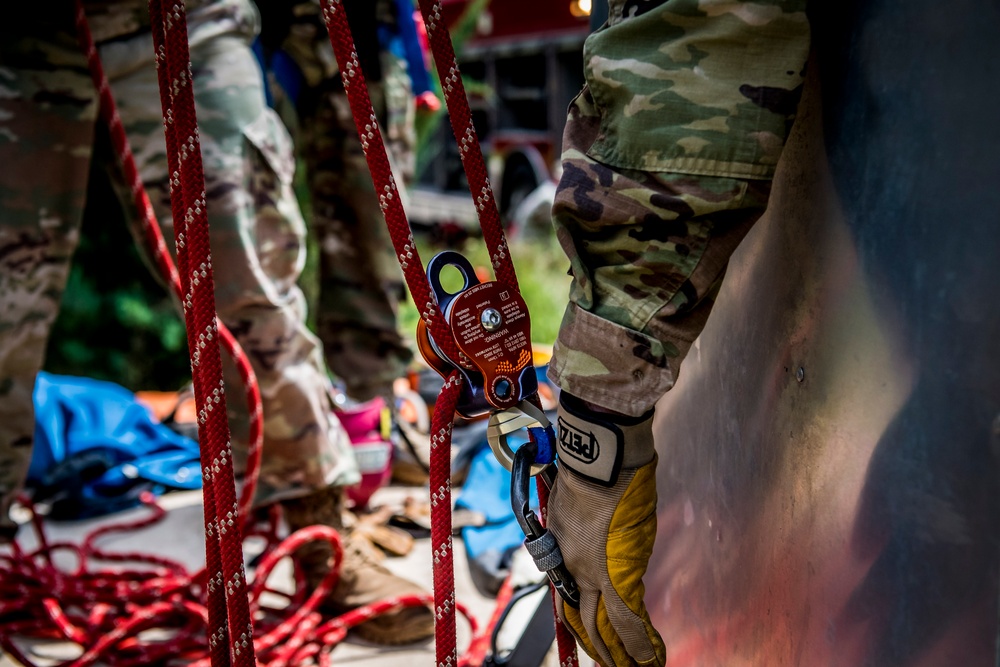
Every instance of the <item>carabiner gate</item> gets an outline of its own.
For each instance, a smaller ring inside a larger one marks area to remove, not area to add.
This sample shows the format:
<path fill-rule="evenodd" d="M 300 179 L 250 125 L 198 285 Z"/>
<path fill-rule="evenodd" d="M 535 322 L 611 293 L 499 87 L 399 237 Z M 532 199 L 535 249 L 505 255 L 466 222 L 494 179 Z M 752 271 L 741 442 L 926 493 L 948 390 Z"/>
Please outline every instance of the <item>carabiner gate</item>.
<path fill-rule="evenodd" d="M 567 604 L 575 608 L 580 606 L 580 592 L 574 579 L 567 569 L 560 550 L 553 534 L 541 525 L 540 521 L 529 505 L 529 484 L 531 477 L 532 464 L 537 454 L 537 445 L 530 441 L 520 447 L 514 452 L 512 461 L 511 502 L 515 516 L 526 537 L 524 544 L 539 570 L 545 572 L 553 586 Z"/>

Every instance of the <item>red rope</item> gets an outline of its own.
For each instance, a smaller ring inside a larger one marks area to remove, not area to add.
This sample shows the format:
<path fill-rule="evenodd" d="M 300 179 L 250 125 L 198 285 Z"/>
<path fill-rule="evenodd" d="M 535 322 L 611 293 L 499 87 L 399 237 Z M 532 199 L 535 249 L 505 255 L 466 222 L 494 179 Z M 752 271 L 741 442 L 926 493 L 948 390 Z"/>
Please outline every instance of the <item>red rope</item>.
<path fill-rule="evenodd" d="M 139 667 L 169 659 L 206 667 L 212 663 L 207 637 L 208 611 L 204 603 L 205 569 L 190 574 L 182 563 L 144 553 L 110 553 L 99 548 L 96 541 L 114 532 L 129 532 L 153 525 L 166 514 L 148 495 L 143 500 L 152 512 L 147 518 L 100 529 L 89 536 L 82 545 L 47 542 L 41 516 L 32 516 L 39 547 L 26 553 L 15 543 L 12 555 L 0 557 L 0 646 L 24 665 L 35 667 L 36 662 L 13 638 L 68 641 L 80 645 L 82 652 L 78 658 L 60 663 L 58 667 L 85 667 L 99 663 L 116 667 Z M 331 528 L 316 525 L 295 532 L 279 544 L 275 538 L 278 517 L 275 511 L 268 524 L 254 528 L 253 535 L 263 537 L 268 545 L 249 591 L 248 606 L 256 622 L 254 644 L 258 664 L 270 667 L 298 666 L 330 652 L 344 639 L 348 630 L 380 614 L 391 613 L 403 607 L 427 605 L 432 601 L 430 595 L 406 595 L 377 602 L 335 618 L 323 617 L 317 611 L 319 603 L 334 588 L 338 578 L 342 550 L 339 535 Z M 289 595 L 268 588 L 268 580 L 277 563 L 303 545 L 316 539 L 330 542 L 335 555 L 334 567 L 313 594 L 306 596 L 301 572 L 295 571 L 300 585 Z M 483 634 L 464 605 L 455 607 L 468 621 L 472 632 L 479 642 Z M 63 570 L 54 561 L 60 553 L 74 555 L 77 567 Z M 288 606 L 276 608 L 261 603 L 264 593 L 284 597 Z M 140 633 L 151 628 L 168 633 L 168 638 L 157 640 L 140 637 Z M 102 561 L 116 563 L 114 569 L 95 566 Z"/>
<path fill-rule="evenodd" d="M 171 180 L 171 200 L 189 351 L 191 356 L 201 455 L 206 538 L 207 585 L 206 592 L 209 621 L 209 643 L 214 667 L 249 667 L 255 664 L 252 624 L 248 607 L 240 522 L 220 355 L 202 158 L 196 118 L 185 9 L 181 0 L 149 0 Z"/>
<path fill-rule="evenodd" d="M 366 159 L 392 242 L 406 282 L 420 315 L 430 330 L 436 343 L 446 356 L 453 359 L 459 358 L 459 353 L 451 332 L 430 290 L 423 264 L 415 245 L 392 172 L 376 116 L 371 103 L 345 11 L 341 0 L 322 0 L 323 15 L 337 60 L 341 65 L 341 75 Z"/>
<path fill-rule="evenodd" d="M 485 243 L 491 254 L 491 262 L 498 281 L 519 291 L 518 282 L 488 177 L 488 173 L 474 126 L 471 112 L 448 29 L 442 21 L 442 8 L 439 0 L 418 0 L 426 28 L 435 64 L 444 94 L 450 121 L 476 208 Z"/>
<path fill-rule="evenodd" d="M 342 79 L 383 214 L 407 284 L 415 303 L 437 344 L 449 358 L 459 359 L 454 339 L 431 292 L 397 189 L 376 117 L 367 90 L 345 9 L 340 0 L 324 0 L 322 4 L 324 19 L 341 72 Z M 455 614 L 453 546 L 451 524 L 450 446 L 454 412 L 461 385 L 460 377 L 456 370 L 445 382 L 437 399 L 431 430 L 430 486 L 435 616 L 435 649 L 437 665 L 455 665 L 457 661 Z"/>
<path fill-rule="evenodd" d="M 478 637 L 469 648 L 467 654 L 472 665 L 481 665 L 490 649 L 492 631 L 499 621 L 512 597 L 514 591 L 512 577 L 508 574 L 497 593 L 494 612 L 487 625 L 491 633 L 485 633 Z"/>
<path fill-rule="evenodd" d="M 376 117 L 371 104 L 342 0 L 322 0 L 323 15 L 337 60 L 341 67 L 341 76 L 384 217 L 406 281 L 415 303 L 435 342 L 448 359 L 461 359 L 453 335 L 430 292 L 430 287 L 399 197 Z M 519 291 L 516 275 L 501 223 L 449 33 L 443 21 L 440 0 L 419 0 L 420 7 L 459 151 L 497 280 Z M 451 607 L 454 597 L 453 558 L 451 538 L 450 463 L 443 454 L 436 470 L 432 449 L 430 478 L 432 508 L 432 547 L 435 556 L 434 565 L 437 659 L 438 665 L 453 665 L 455 656 L 454 617 Z M 451 423 L 461 381 L 456 373 L 448 378 L 438 397 L 432 431 L 445 451 L 450 451 Z M 561 667 L 574 667 L 578 664 L 575 640 L 557 619 L 556 630 Z"/>
<path fill-rule="evenodd" d="M 142 499 L 152 512 L 146 519 L 101 527 L 88 535 L 81 544 L 49 543 L 41 516 L 31 515 L 39 547 L 26 553 L 15 542 L 10 555 L 0 555 L 0 646 L 23 664 L 34 667 L 32 656 L 18 645 L 14 638 L 70 641 L 81 646 L 82 655 L 59 666 L 81 667 L 99 662 L 117 667 L 136 667 L 169 660 L 219 666 L 221 642 L 219 628 L 228 636 L 231 623 L 210 622 L 209 600 L 223 601 L 223 595 L 209 596 L 212 581 L 219 591 L 222 556 L 207 543 L 206 560 L 218 564 L 191 573 L 180 563 L 147 553 L 106 552 L 97 543 L 111 533 L 134 531 L 155 524 L 166 515 L 149 494 Z M 330 662 L 330 654 L 349 629 L 378 615 L 433 602 L 430 596 L 407 595 L 380 601 L 332 619 L 318 614 L 319 603 L 336 585 L 342 551 L 336 531 L 317 525 L 297 532 L 279 544 L 277 537 L 277 508 L 273 506 L 268 525 L 252 525 L 249 510 L 257 480 L 262 436 L 259 390 L 250 364 L 232 335 L 218 322 L 219 337 L 241 372 L 251 413 L 251 447 L 246 481 L 239 504 L 245 538 L 262 537 L 266 548 L 247 597 L 247 618 L 254 618 L 254 642 L 240 653 L 255 652 L 258 664 L 277 667 Z M 156 264 L 190 311 L 203 292 L 193 291 L 205 276 L 178 272 L 171 259 L 137 169 L 79 0 L 76 5 L 78 34 L 99 94 L 101 116 L 108 127 Z M 306 542 L 319 539 L 330 541 L 337 562 L 319 588 L 307 597 L 303 573 L 297 571 L 295 592 L 286 595 L 266 586 L 274 565 Z M 174 38 L 187 33 L 179 28 L 183 10 L 175 2 L 163 23 L 162 7 L 154 6 L 158 73 L 166 102 L 164 116 L 168 145 L 177 148 L 174 101 L 181 87 L 171 86 L 165 72 L 167 48 L 163 25 L 172 25 Z M 168 149 L 173 209 L 180 251 L 191 237 L 197 215 L 187 215 L 184 187 L 199 194 L 198 178 L 182 177 L 177 151 Z M 466 607 L 455 602 L 453 594 L 450 605 L 452 625 L 456 611 L 467 618 L 476 646 L 489 637 L 490 627 L 481 631 Z M 73 554 L 77 567 L 65 571 L 56 565 L 54 554 Z M 286 606 L 279 608 L 262 605 L 259 599 L 265 592 L 285 598 Z M 214 486 L 207 486 L 206 516 L 216 501 L 215 488 L 222 478 L 213 471 Z M 151 640 L 139 635 L 149 628 L 168 633 L 167 639 Z M 213 612 L 224 620 L 238 597 L 231 596 L 226 606 Z M 188 255 L 182 251 L 177 256 L 182 268 L 192 265 Z M 219 538 L 221 533 L 212 519 L 205 526 Z M 446 460 L 448 447 L 436 449 L 439 469 L 442 452 Z M 232 521 L 226 521 L 227 533 L 237 535 Z M 450 486 L 440 500 L 450 505 Z M 190 141 L 184 148 L 188 157 L 193 149 Z M 459 664 L 479 664 L 464 657 Z M 193 374 L 204 365 L 192 363 Z M 237 545 L 241 566 L 242 546 Z M 33 510 L 28 498 L 21 501 Z M 450 525 L 435 529 L 450 531 Z M 203 419 L 207 409 L 199 407 Z"/>
<path fill-rule="evenodd" d="M 436 660 L 438 665 L 454 665 L 456 661 L 455 593 L 451 493 L 451 439 L 454 413 L 461 387 L 460 373 L 456 370 L 445 381 L 437 399 L 431 425 L 430 460 L 429 478 L 431 511 L 431 541 L 433 552 L 433 586 L 436 618 L 435 633 Z"/>
<path fill-rule="evenodd" d="M 161 275 L 179 298 L 183 298 L 180 275 L 172 260 L 146 190 L 142 181 L 98 53 L 91 34 L 82 5 L 78 0 L 76 4 L 76 30 L 81 47 L 87 57 L 92 79 L 99 96 L 99 113 L 109 131 L 113 148 L 132 196 L 133 204 L 140 220 L 147 248 Z M 257 485 L 263 437 L 261 400 L 257 381 L 251 364 L 233 335 L 222 322 L 218 322 L 220 341 L 236 367 L 246 392 L 245 398 L 250 416 L 247 470 L 240 498 L 240 516 L 248 517 Z"/>
<path fill-rule="evenodd" d="M 549 586 L 555 620 L 555 630 L 557 647 L 559 655 L 559 667 L 578 667 L 579 662 L 576 647 L 576 640 L 569 630 L 559 619 L 558 606 L 562 604 L 562 599 L 553 586 Z M 540 513 L 539 519 L 544 527 L 547 523 L 547 513 L 549 490 L 541 477 L 536 477 L 536 488 L 539 497 Z"/>

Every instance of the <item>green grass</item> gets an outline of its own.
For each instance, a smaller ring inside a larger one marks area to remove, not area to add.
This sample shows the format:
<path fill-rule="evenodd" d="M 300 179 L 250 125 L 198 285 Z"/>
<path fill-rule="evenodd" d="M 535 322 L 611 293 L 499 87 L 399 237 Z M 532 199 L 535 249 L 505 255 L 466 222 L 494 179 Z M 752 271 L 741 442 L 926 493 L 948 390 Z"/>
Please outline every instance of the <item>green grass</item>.
<path fill-rule="evenodd" d="M 532 342 L 543 345 L 553 345 L 567 300 L 570 281 L 568 274 L 568 261 L 553 238 L 547 238 L 526 242 L 511 242 L 510 250 L 522 295 L 526 302 L 530 313 Z M 491 276 L 489 256 L 482 239 L 469 239 L 461 247 L 454 249 L 462 253 L 476 268 L 485 267 Z M 408 299 L 401 309 L 399 319 L 400 329 L 409 339 L 413 338 L 419 315 L 412 302 Z M 432 248 L 427 242 L 417 238 L 417 245 L 424 265 L 442 248 Z M 442 275 L 443 286 L 448 290 L 456 290 L 461 284 L 457 269 L 449 280 L 447 273 Z"/>

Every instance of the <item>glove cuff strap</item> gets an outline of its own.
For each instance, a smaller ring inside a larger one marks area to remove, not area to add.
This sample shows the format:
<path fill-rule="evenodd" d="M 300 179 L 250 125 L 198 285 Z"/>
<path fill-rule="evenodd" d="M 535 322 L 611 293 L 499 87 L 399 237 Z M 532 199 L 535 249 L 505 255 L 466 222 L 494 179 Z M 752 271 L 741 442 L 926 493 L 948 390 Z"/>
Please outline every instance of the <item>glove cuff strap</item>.
<path fill-rule="evenodd" d="M 557 448 L 560 465 L 596 483 L 606 486 L 614 485 L 622 468 L 634 469 L 653 461 L 655 453 L 652 432 L 652 410 L 639 417 L 593 412 L 578 398 L 562 392 L 558 412 L 558 437 Z"/>

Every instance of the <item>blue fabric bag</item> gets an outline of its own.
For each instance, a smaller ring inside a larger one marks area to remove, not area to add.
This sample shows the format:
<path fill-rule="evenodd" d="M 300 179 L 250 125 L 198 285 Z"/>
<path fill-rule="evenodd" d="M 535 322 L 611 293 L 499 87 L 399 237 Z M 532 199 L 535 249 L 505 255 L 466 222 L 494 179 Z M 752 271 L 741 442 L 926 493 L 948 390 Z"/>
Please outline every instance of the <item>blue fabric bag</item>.
<path fill-rule="evenodd" d="M 67 520 L 90 518 L 124 510 L 139 505 L 139 495 L 147 490 L 157 495 L 176 489 L 196 489 L 201 487 L 198 444 L 156 421 L 148 409 L 137 401 L 133 393 L 114 383 L 85 378 L 58 376 L 43 372 L 39 374 L 34 390 L 35 420 L 35 441 L 27 482 L 34 501 L 49 504 L 51 518 Z"/>

